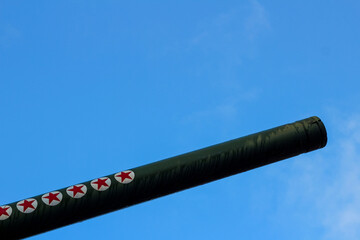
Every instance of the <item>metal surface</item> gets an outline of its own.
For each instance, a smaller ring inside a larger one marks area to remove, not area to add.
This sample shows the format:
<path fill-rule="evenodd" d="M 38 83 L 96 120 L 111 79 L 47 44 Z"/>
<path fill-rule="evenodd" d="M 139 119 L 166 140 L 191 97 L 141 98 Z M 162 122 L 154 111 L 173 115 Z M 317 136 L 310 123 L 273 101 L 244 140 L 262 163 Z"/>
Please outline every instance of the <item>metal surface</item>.
<path fill-rule="evenodd" d="M 324 147 L 327 142 L 326 128 L 318 117 L 312 117 L 306 119 L 240 138 L 174 157 L 100 178 L 87 182 L 2 206 L 0 208 L 0 239 L 16 239 L 28 237 L 93 217 L 166 195 L 226 177 L 304 153 Z"/>

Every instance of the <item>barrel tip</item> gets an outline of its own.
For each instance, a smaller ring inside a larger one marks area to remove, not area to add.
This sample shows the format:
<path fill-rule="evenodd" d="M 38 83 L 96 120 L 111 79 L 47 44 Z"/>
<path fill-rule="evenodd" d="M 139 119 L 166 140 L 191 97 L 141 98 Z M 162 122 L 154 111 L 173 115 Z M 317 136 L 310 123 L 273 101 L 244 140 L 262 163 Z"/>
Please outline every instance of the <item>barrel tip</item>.
<path fill-rule="evenodd" d="M 318 144 L 318 148 L 322 148 L 326 146 L 327 142 L 327 133 L 326 128 L 323 122 L 319 117 L 315 116 L 309 118 L 308 125 L 307 127 L 308 131 L 307 131 L 309 135 L 310 141 L 316 139 L 319 145 Z"/>

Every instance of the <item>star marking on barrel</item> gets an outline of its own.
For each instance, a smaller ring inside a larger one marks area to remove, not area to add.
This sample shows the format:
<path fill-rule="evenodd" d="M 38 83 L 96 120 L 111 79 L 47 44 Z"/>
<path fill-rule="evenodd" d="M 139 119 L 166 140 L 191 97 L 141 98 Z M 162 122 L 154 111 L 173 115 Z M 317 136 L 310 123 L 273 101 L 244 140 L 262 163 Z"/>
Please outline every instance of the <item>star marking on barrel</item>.
<path fill-rule="evenodd" d="M 25 213 L 29 213 L 33 212 L 37 208 L 38 204 L 37 200 L 32 198 L 28 199 L 26 199 L 21 201 L 17 203 L 17 207 L 20 212 Z"/>
<path fill-rule="evenodd" d="M 10 206 L 6 205 L 4 206 L 0 206 L 0 221 L 8 219 L 11 216 L 12 212 L 12 208 Z"/>
<path fill-rule="evenodd" d="M 111 185 L 111 181 L 110 178 L 106 177 L 101 177 L 103 178 L 94 179 L 96 180 L 91 181 L 91 185 L 95 190 L 99 191 L 103 191 L 107 190 L 110 186 Z"/>
<path fill-rule="evenodd" d="M 86 194 L 87 190 L 87 187 L 83 184 L 77 184 L 79 185 L 75 185 L 70 187 L 66 189 L 67 194 L 71 197 L 73 198 L 77 198 L 77 199 L 82 197 Z"/>
<path fill-rule="evenodd" d="M 127 184 L 131 182 L 132 182 L 135 177 L 135 173 L 134 172 L 130 170 L 125 170 L 127 171 L 123 171 L 116 174 L 114 176 L 117 181 L 123 184 Z"/>
<path fill-rule="evenodd" d="M 54 191 L 43 195 L 42 197 L 42 201 L 47 205 L 51 206 L 55 206 L 59 204 L 62 200 L 63 196 L 61 192 L 57 191 Z"/>

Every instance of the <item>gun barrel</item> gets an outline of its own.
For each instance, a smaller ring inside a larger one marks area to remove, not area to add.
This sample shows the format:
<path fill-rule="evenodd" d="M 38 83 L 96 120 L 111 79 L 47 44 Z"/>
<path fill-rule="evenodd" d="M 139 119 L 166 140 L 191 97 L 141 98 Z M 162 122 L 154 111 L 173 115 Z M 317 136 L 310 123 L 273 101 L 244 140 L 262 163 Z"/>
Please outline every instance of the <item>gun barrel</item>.
<path fill-rule="evenodd" d="M 123 208 L 179 191 L 226 177 L 262 166 L 324 147 L 327 142 L 327 135 L 325 127 L 319 117 L 311 117 L 306 119 L 274 128 L 254 134 L 232 140 L 195 151 L 103 177 L 79 184 L 9 204 L 0 207 L 0 239 L 16 239 L 28 237 Z"/>

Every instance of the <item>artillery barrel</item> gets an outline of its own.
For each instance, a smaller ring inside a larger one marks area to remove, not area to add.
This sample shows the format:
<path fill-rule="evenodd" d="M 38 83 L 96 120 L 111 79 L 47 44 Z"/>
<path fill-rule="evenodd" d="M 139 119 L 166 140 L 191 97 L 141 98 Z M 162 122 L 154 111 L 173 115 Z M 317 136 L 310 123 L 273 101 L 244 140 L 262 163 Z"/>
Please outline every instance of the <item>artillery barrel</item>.
<path fill-rule="evenodd" d="M 306 119 L 215 145 L 167 159 L 127 170 L 79 184 L 9 204 L 0 207 L 0 239 L 17 239 L 31 236 L 94 217 L 166 195 L 223 178 L 314 150 L 324 147 L 327 142 L 327 133 L 322 121 L 317 117 L 311 117 Z"/>

